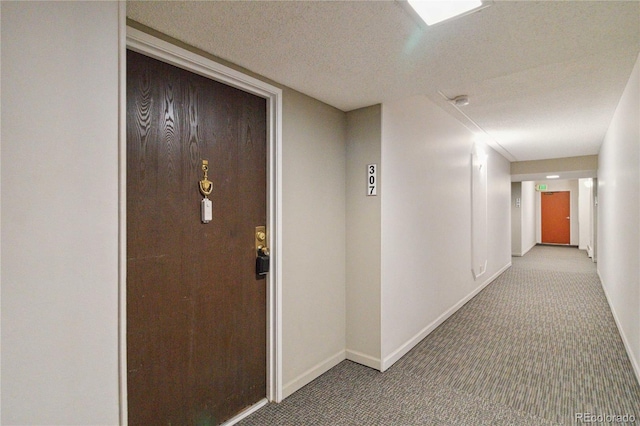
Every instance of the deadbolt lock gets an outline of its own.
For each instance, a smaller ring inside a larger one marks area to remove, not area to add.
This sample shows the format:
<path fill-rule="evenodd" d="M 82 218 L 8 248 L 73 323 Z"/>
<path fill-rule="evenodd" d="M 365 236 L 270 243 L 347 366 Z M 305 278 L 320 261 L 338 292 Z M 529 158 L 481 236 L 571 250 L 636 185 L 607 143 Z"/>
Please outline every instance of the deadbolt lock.
<path fill-rule="evenodd" d="M 263 247 L 267 247 L 267 240 L 266 227 L 264 226 L 259 226 L 255 228 L 255 249 L 258 250 Z"/>

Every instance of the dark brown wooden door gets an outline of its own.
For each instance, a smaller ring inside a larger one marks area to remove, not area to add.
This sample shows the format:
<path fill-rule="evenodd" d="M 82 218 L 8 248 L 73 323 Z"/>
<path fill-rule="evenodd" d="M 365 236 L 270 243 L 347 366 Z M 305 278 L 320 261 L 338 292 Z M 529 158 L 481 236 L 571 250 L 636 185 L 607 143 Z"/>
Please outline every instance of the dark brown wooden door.
<path fill-rule="evenodd" d="M 561 191 L 559 192 L 545 192 L 541 193 L 542 241 L 543 243 L 564 244 L 570 244 L 570 191 Z"/>
<path fill-rule="evenodd" d="M 266 100 L 136 53 L 127 52 L 127 324 L 128 416 L 130 425 L 218 425 L 266 396 L 266 281 L 255 276 L 255 227 L 266 224 Z M 213 183 L 213 220 L 207 224 L 201 223 L 199 181 L 204 176 L 201 167 L 203 158 L 209 161 L 209 178 Z"/>

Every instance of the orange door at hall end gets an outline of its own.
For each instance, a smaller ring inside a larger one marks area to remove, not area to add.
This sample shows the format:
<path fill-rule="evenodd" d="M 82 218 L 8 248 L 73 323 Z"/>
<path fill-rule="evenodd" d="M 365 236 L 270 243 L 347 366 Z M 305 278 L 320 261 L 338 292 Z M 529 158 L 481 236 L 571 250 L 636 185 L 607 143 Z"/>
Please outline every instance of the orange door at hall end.
<path fill-rule="evenodd" d="M 541 195 L 542 237 L 542 243 L 561 244 L 570 244 L 570 191 L 561 191 L 559 192 L 543 192 Z"/>

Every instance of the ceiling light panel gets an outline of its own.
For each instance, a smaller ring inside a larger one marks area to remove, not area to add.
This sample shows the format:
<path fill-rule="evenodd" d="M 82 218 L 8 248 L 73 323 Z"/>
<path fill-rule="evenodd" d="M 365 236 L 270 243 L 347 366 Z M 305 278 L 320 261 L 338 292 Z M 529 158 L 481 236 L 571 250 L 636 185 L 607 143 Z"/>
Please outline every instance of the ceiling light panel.
<path fill-rule="evenodd" d="M 447 1 L 437 0 L 408 0 L 408 2 L 420 17 L 425 21 L 427 25 L 432 25 L 460 15 L 466 14 L 482 7 L 483 5 L 481 0 L 451 0 Z"/>

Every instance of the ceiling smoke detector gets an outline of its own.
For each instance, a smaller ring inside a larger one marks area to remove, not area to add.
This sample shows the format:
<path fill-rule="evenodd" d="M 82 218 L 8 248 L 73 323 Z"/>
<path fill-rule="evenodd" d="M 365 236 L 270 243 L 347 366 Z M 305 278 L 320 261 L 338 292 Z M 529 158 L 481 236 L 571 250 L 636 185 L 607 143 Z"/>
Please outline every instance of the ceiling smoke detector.
<path fill-rule="evenodd" d="M 469 99 L 467 95 L 460 95 L 450 100 L 456 107 L 466 106 L 469 105 Z"/>

